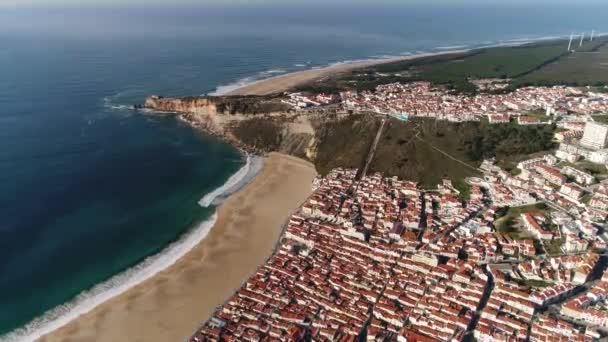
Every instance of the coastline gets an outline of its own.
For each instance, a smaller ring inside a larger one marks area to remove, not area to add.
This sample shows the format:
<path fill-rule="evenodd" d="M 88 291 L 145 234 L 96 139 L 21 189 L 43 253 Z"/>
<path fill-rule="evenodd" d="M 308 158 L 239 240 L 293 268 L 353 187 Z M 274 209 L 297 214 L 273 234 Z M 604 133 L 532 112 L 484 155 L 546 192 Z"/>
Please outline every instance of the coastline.
<path fill-rule="evenodd" d="M 280 217 L 277 229 L 280 233 L 270 232 L 272 246 L 267 251 L 265 258 L 239 280 L 236 286 L 229 284 L 230 290 L 226 295 L 217 297 L 213 294 L 206 294 L 204 285 L 199 287 L 199 296 L 213 297 L 220 300 L 208 313 L 205 305 L 200 307 L 204 314 L 187 316 L 169 314 L 161 321 L 153 322 L 141 321 L 142 317 L 155 316 L 152 312 L 159 311 L 159 315 L 164 315 L 170 308 L 174 308 L 174 313 L 187 306 L 182 300 L 196 301 L 195 295 L 188 296 L 171 293 L 175 298 L 167 296 L 161 305 L 157 297 L 156 303 L 150 298 L 154 292 L 159 297 L 158 292 L 167 291 L 186 286 L 182 284 L 172 283 L 174 287 L 167 289 L 164 284 L 184 275 L 184 268 L 178 265 L 188 263 L 188 272 L 198 268 L 205 269 L 207 260 L 205 252 L 200 251 L 209 237 L 206 237 L 172 265 L 115 297 L 105 300 L 91 310 L 41 338 L 39 341 L 106 341 L 136 340 L 140 339 L 138 334 L 146 330 L 146 341 L 162 341 L 175 338 L 186 339 L 211 313 L 243 283 L 272 252 L 281 234 L 283 222 L 304 201 L 303 197 L 288 213 Z M 285 91 L 296 86 L 336 74 L 370 66 L 425 57 L 466 52 L 471 49 L 463 49 L 410 55 L 392 58 L 362 60 L 320 68 L 293 72 L 257 81 L 229 92 L 223 95 L 265 95 Z M 233 194 L 229 192 L 224 196 L 231 196 L 217 210 L 219 217 L 215 223 L 207 229 L 212 236 L 216 230 L 226 230 L 222 223 L 230 220 L 228 213 L 224 218 L 219 214 L 224 206 L 230 206 L 233 211 L 240 209 L 239 205 L 230 204 L 234 197 L 246 196 L 247 189 L 257 183 L 265 172 L 279 166 L 271 166 L 266 163 L 260 173 L 247 185 Z M 190 317 L 198 318 L 195 325 L 184 330 L 179 322 L 174 323 L 169 319 L 175 315 L 188 322 Z M 283 155 L 272 154 L 265 160 L 282 159 L 291 159 L 290 163 L 308 163 L 304 161 Z M 245 153 L 246 148 L 237 144 L 226 137 L 203 128 L 207 133 L 222 137 Z M 194 265 L 191 253 L 202 257 L 196 262 L 204 265 Z M 185 114 L 179 114 L 179 118 L 196 126 Z M 212 199 L 200 204 L 206 206 L 214 203 Z M 126 317 L 131 307 L 133 315 L 141 317 Z M 230 231 L 227 235 L 228 239 L 234 239 Z M 156 309 L 152 309 L 154 302 L 159 305 Z M 225 266 L 218 262 L 216 266 L 220 268 Z M 156 329 L 163 329 L 168 335 Z M 314 174 L 314 166 L 309 166 Z M 234 246 L 238 250 L 240 242 Z M 243 261 L 250 256 L 242 256 Z M 309 189 L 312 182 L 307 183 Z M 261 234 L 266 237 L 266 232 Z"/>
<path fill-rule="evenodd" d="M 289 216 L 310 194 L 312 181 L 316 173 L 312 165 L 300 159 L 272 152 L 266 159 L 262 171 L 246 186 L 229 197 L 217 210 L 217 220 L 207 236 L 197 245 L 173 265 L 123 293 L 97 306 L 89 312 L 71 321 L 66 325 L 43 337 L 38 341 L 156 341 L 185 340 L 208 318 L 218 305 L 222 303 L 270 256 L 282 230 L 282 226 Z"/>
<path fill-rule="evenodd" d="M 267 95 L 286 91 L 300 85 L 337 74 L 354 70 L 360 68 L 395 62 L 427 57 L 468 52 L 471 49 L 459 49 L 457 50 L 448 50 L 436 52 L 414 54 L 410 55 L 388 58 L 359 60 L 348 63 L 341 63 L 319 68 L 292 72 L 285 74 L 264 79 L 250 83 L 224 93 L 218 94 L 222 96 Z"/>

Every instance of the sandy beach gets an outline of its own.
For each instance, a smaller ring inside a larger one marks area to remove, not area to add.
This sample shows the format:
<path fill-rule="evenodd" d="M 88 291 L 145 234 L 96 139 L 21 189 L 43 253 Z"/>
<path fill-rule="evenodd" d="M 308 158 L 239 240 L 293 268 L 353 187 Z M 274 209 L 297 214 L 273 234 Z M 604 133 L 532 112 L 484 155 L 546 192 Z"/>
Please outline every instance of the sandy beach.
<path fill-rule="evenodd" d="M 263 169 L 252 182 L 224 202 L 218 210 L 218 219 L 206 238 L 175 264 L 149 279 L 102 304 L 85 314 L 38 340 L 45 342 L 65 341 L 72 342 L 97 341 L 185 341 L 211 314 L 217 306 L 222 304 L 269 257 L 280 235 L 282 226 L 289 216 L 311 193 L 311 184 L 316 172 L 313 165 L 300 159 L 272 152 L 266 159 Z M 467 50 L 459 50 L 382 59 L 366 60 L 291 73 L 259 81 L 232 91 L 224 95 L 263 95 L 281 92 L 301 84 L 339 73 L 363 67 L 442 54 L 463 52 Z"/>
<path fill-rule="evenodd" d="M 207 319 L 217 306 L 223 303 L 270 255 L 280 235 L 282 226 L 290 215 L 311 193 L 311 183 L 316 173 L 313 165 L 302 160 L 273 152 L 266 159 L 263 169 L 249 184 L 226 200 L 218 209 L 218 220 L 206 238 L 185 256 L 172 266 L 124 293 L 104 303 L 61 328 L 43 337 L 39 341 L 66 341 L 70 342 L 95 341 L 144 341 L 148 342 L 185 341 Z"/>
<path fill-rule="evenodd" d="M 322 68 L 300 71 L 286 74 L 262 80 L 246 85 L 222 95 L 265 95 L 282 92 L 303 84 L 337 74 L 350 71 L 359 68 L 400 61 L 409 60 L 425 57 L 447 54 L 461 53 L 469 50 L 450 50 L 436 53 L 426 53 L 390 58 L 355 61 L 350 63 L 338 64 Z"/>

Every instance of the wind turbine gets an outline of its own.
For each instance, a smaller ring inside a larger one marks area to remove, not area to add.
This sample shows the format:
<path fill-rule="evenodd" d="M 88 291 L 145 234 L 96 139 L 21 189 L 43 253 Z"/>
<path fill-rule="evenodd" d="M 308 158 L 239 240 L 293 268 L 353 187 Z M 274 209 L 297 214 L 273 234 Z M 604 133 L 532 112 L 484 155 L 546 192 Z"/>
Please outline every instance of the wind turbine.
<path fill-rule="evenodd" d="M 595 31 L 593 30 L 592 30 L 590 38 L 590 42 L 594 41 L 593 40 Z"/>
<path fill-rule="evenodd" d="M 569 42 L 568 47 L 568 52 L 572 51 L 571 50 L 571 48 L 573 37 L 573 33 L 571 33 Z"/>
<path fill-rule="evenodd" d="M 581 32 L 580 44 L 579 42 L 579 47 L 582 47 L 585 34 L 584 32 L 582 34 Z"/>

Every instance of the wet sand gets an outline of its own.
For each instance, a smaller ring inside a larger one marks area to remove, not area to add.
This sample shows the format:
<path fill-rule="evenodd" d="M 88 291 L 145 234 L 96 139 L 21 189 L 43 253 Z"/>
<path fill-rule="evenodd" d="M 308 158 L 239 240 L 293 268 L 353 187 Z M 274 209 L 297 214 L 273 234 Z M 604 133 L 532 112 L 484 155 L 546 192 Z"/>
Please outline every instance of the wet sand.
<path fill-rule="evenodd" d="M 46 342 L 56 341 L 71 342 L 98 341 L 117 342 L 121 341 L 144 342 L 186 341 L 211 314 L 217 306 L 222 304 L 269 257 L 280 235 L 282 226 L 290 215 L 310 195 L 312 181 L 316 173 L 313 165 L 305 161 L 273 152 L 266 160 L 263 169 L 250 184 L 232 196 L 219 207 L 217 222 L 204 240 L 177 263 L 148 280 L 104 303 L 61 328 L 40 339 Z"/>
<path fill-rule="evenodd" d="M 306 70 L 286 74 L 258 81 L 223 94 L 221 95 L 265 95 L 287 91 L 297 86 L 313 81 L 322 79 L 326 77 L 360 68 L 400 61 L 411 60 L 419 58 L 447 54 L 461 53 L 469 50 L 451 50 L 447 51 L 434 53 L 427 53 L 398 57 L 382 59 L 363 60 L 345 64 L 339 64 L 317 69 Z"/>

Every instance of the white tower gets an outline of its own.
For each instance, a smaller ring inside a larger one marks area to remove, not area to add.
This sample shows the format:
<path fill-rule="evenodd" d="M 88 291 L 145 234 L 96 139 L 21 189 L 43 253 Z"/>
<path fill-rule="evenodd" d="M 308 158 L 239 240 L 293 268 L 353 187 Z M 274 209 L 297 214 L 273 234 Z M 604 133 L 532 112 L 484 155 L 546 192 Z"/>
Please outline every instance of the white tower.
<path fill-rule="evenodd" d="M 605 148 L 608 142 L 608 125 L 603 124 L 595 122 L 587 122 L 585 126 L 583 138 L 580 140 L 581 145 L 594 149 L 601 149 Z"/>
<path fill-rule="evenodd" d="M 579 46 L 580 47 L 582 47 L 585 33 L 583 32 L 581 35 Z"/>
<path fill-rule="evenodd" d="M 568 46 L 568 50 L 569 52 L 571 51 L 571 47 L 573 38 L 573 33 L 572 35 L 571 33 L 569 42 Z"/>
<path fill-rule="evenodd" d="M 595 34 L 594 30 L 592 30 L 590 38 L 590 42 L 592 42 L 594 37 L 594 32 Z"/>

